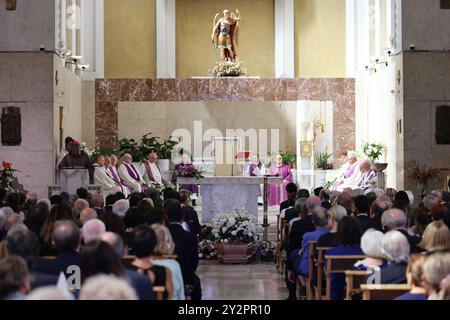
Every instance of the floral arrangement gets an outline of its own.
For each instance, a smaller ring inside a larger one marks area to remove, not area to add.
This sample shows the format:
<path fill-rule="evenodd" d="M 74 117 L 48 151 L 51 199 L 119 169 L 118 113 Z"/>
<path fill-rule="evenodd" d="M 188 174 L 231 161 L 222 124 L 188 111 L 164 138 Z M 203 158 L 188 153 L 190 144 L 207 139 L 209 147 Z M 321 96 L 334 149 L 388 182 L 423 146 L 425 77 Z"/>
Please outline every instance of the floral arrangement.
<path fill-rule="evenodd" d="M 210 240 L 204 239 L 199 242 L 199 258 L 201 259 L 208 260 L 215 259 L 217 258 L 217 254 L 216 243 Z"/>
<path fill-rule="evenodd" d="M 262 241 L 262 242 L 258 244 L 257 249 L 258 250 L 260 255 L 261 261 L 266 262 L 274 262 L 276 259 L 276 243 L 271 241 Z"/>
<path fill-rule="evenodd" d="M 385 148 L 384 144 L 380 143 L 374 143 L 368 144 L 370 143 L 365 143 L 362 145 L 363 153 L 374 163 L 380 158 L 383 153 Z"/>
<path fill-rule="evenodd" d="M 210 224 L 212 231 L 211 231 L 215 241 L 219 243 L 254 243 L 258 238 L 258 233 L 262 232 L 263 230 L 262 226 L 258 224 L 257 216 L 249 214 L 246 210 L 236 210 L 230 214 L 220 214 L 215 216 L 212 220 Z"/>
<path fill-rule="evenodd" d="M 205 173 L 194 166 L 192 165 L 188 165 L 190 166 L 181 166 L 177 169 L 175 173 L 177 177 L 190 177 L 200 179 L 200 178 L 204 178 L 203 173 Z"/>
<path fill-rule="evenodd" d="M 14 170 L 11 163 L 3 161 L 2 164 L 2 169 L 0 172 L 0 187 L 7 189 L 13 188 L 12 183 L 12 182 L 15 178 L 13 173 L 19 171 L 15 169 Z"/>
<path fill-rule="evenodd" d="M 409 172 L 408 177 L 410 179 L 417 181 L 418 189 L 424 193 L 424 190 L 427 186 L 429 181 L 442 177 L 440 170 L 436 168 L 428 167 L 424 165 L 420 166 L 419 162 L 415 160 L 407 162 L 406 166 Z"/>
<path fill-rule="evenodd" d="M 242 67 L 243 62 L 239 61 L 239 58 L 235 61 L 222 60 L 217 62 L 216 62 L 214 66 L 209 70 L 209 75 L 215 77 L 238 77 L 242 75 L 246 75 L 247 74 L 247 70 L 246 69 Z"/>

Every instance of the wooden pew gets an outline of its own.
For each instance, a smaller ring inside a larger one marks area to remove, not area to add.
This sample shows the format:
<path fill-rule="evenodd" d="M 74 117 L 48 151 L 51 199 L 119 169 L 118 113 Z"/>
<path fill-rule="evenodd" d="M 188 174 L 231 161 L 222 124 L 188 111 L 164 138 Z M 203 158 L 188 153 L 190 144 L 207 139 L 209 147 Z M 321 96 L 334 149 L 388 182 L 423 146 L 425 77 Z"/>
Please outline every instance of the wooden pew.
<path fill-rule="evenodd" d="M 347 270 L 346 272 L 345 270 L 346 280 L 346 300 L 352 300 L 353 295 L 360 293 L 361 293 L 361 289 L 360 288 L 361 284 L 365 284 L 365 278 L 373 272 L 369 271 Z"/>
<path fill-rule="evenodd" d="M 340 273 L 345 274 L 345 271 L 350 270 L 354 263 L 360 260 L 364 259 L 366 257 L 363 255 L 338 255 L 334 256 L 332 255 L 325 255 L 326 266 L 325 270 L 326 282 L 326 300 L 331 300 L 331 274 L 335 274 Z"/>
<path fill-rule="evenodd" d="M 379 284 L 381 285 L 373 284 L 369 285 L 365 284 L 361 284 L 361 289 L 363 297 L 363 300 L 393 300 L 401 295 L 410 291 L 411 287 L 406 284 Z"/>
<path fill-rule="evenodd" d="M 318 253 L 317 262 L 317 283 L 315 299 L 318 300 L 322 300 L 322 287 L 324 272 L 324 255 L 326 251 L 332 248 L 333 247 L 317 247 L 316 249 Z"/>
<path fill-rule="evenodd" d="M 316 244 L 316 241 L 309 241 L 308 245 L 309 247 L 308 261 L 309 275 L 308 277 L 302 276 L 299 277 L 303 280 L 304 280 L 306 288 L 306 299 L 309 300 L 313 300 L 314 298 L 314 294 L 312 284 L 313 275 L 314 267 L 314 248 Z M 302 285 L 301 281 L 299 285 Z"/>

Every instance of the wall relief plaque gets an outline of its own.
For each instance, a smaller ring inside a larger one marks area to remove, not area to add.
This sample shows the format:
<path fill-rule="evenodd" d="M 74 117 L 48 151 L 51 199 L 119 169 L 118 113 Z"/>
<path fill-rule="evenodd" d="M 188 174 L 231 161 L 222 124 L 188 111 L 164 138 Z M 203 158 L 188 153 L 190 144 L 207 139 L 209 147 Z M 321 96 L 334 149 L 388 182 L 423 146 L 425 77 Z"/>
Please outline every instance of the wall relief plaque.
<path fill-rule="evenodd" d="M 449 127 L 450 119 L 450 105 L 444 105 L 436 107 L 436 134 L 435 132 L 436 140 L 437 145 L 450 145 L 450 125 Z"/>
<path fill-rule="evenodd" d="M 6 107 L 2 108 L 1 119 L 1 140 L 3 145 L 10 146 L 16 146 L 20 145 L 22 141 L 21 132 L 21 117 L 20 108 L 16 107 Z"/>

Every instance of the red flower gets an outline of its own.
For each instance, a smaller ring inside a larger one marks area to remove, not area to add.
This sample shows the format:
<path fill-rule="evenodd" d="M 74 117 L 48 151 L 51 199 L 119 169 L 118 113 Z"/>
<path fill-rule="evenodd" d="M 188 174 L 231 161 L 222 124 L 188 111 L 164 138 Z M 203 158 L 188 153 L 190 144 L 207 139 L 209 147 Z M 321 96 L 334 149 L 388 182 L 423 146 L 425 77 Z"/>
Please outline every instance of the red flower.
<path fill-rule="evenodd" d="M 11 170 L 12 166 L 12 164 L 8 162 L 3 161 L 2 166 L 5 171 Z"/>

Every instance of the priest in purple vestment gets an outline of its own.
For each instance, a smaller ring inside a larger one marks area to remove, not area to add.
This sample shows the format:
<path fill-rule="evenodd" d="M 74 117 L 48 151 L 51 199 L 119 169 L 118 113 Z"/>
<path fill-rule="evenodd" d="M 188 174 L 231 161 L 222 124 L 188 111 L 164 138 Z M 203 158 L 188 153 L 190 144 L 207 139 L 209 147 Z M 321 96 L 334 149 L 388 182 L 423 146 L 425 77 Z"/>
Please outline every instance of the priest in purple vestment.
<path fill-rule="evenodd" d="M 276 162 L 270 167 L 269 171 L 269 175 L 273 176 L 282 177 L 283 179 L 283 185 L 275 184 L 269 184 L 269 195 L 268 204 L 272 206 L 275 205 L 279 205 L 282 201 L 286 201 L 288 197 L 285 191 L 288 183 L 293 182 L 293 178 L 292 173 L 288 165 L 284 164 L 283 160 L 281 155 L 277 155 L 275 159 Z M 280 194 L 283 189 L 283 195 Z"/>
<path fill-rule="evenodd" d="M 356 153 L 351 150 L 348 154 L 348 160 L 349 164 L 348 168 L 341 179 L 337 180 L 333 186 L 333 190 L 341 191 L 347 188 L 356 189 L 358 183 L 361 178 L 362 174 L 360 170 L 360 163 L 358 162 Z"/>
<path fill-rule="evenodd" d="M 177 182 L 177 172 L 187 168 L 191 168 L 194 167 L 192 163 L 191 162 L 190 158 L 187 154 L 183 154 L 181 157 L 180 163 L 176 164 L 175 166 L 174 173 L 172 178 L 172 182 L 175 183 Z M 196 184 L 184 184 L 180 186 L 180 189 L 186 190 L 193 194 L 197 194 L 199 192 L 198 187 Z"/>
<path fill-rule="evenodd" d="M 120 177 L 125 184 L 132 189 L 133 192 L 145 192 L 146 188 L 146 185 L 143 179 L 141 174 L 132 162 L 133 160 L 131 155 L 127 153 L 123 157 L 123 163 L 119 166 L 118 171 Z"/>
<path fill-rule="evenodd" d="M 252 156 L 252 160 L 247 169 L 245 173 L 246 176 L 256 177 L 257 176 L 264 176 L 266 172 L 266 168 L 264 164 L 260 161 L 259 155 L 256 154 Z"/>
<path fill-rule="evenodd" d="M 377 175 L 377 174 L 375 170 L 373 170 L 371 161 L 367 159 L 366 159 L 361 162 L 360 166 L 360 170 L 362 174 L 361 180 L 357 183 L 357 187 L 367 192 L 376 187 L 377 179 L 376 181 Z"/>
<path fill-rule="evenodd" d="M 111 155 L 110 160 L 111 161 L 107 161 L 107 172 L 114 181 L 120 188 L 122 193 L 127 197 L 131 193 L 131 189 L 127 186 L 124 183 L 120 177 L 117 168 L 118 159 L 116 155 Z"/>

